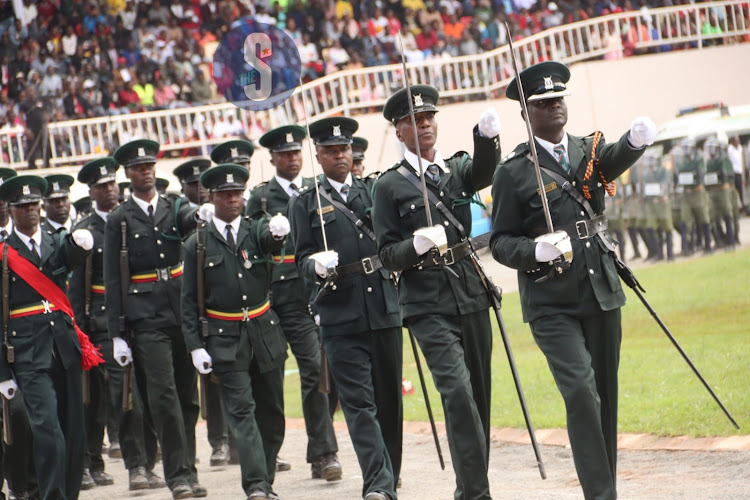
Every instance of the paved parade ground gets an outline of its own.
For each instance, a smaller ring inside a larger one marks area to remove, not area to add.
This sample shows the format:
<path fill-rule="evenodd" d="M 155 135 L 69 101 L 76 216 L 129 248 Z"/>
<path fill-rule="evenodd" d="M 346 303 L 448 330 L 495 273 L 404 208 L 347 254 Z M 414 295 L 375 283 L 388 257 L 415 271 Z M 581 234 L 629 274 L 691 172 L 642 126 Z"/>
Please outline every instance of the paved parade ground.
<path fill-rule="evenodd" d="M 643 435 L 621 435 L 618 474 L 618 500 L 710 499 L 737 500 L 750 498 L 750 436 L 713 439 L 656 439 Z M 582 494 L 577 481 L 569 447 L 554 444 L 542 444 L 542 455 L 548 479 L 541 481 L 531 446 L 510 441 L 523 440 L 522 431 L 493 429 L 489 479 L 493 498 L 539 500 L 582 499 Z M 362 479 L 344 422 L 337 422 L 336 431 L 340 449 L 339 456 L 344 472 L 343 480 L 332 483 L 310 479 L 310 467 L 304 462 L 306 440 L 302 419 L 288 419 L 286 438 L 280 455 L 292 463 L 292 471 L 277 473 L 275 489 L 282 500 L 327 500 L 332 499 L 355 500 L 361 498 Z M 452 499 L 454 479 L 447 442 L 442 426 L 440 432 L 446 471 L 441 471 L 428 425 L 424 423 L 405 423 L 404 444 L 403 487 L 397 491 L 401 500 Z M 240 484 L 238 465 L 215 467 L 209 466 L 210 448 L 206 439 L 206 427 L 201 421 L 196 428 L 199 461 L 198 468 L 200 481 L 209 490 L 209 498 L 244 500 Z M 136 497 L 140 500 L 167 500 L 172 497 L 166 488 L 142 492 L 128 492 L 127 487 L 127 474 L 120 460 L 105 458 L 107 472 L 115 476 L 115 485 L 82 492 L 80 498 L 86 500 Z M 563 430 L 537 430 L 537 437 L 543 443 L 559 443 L 567 441 Z"/>

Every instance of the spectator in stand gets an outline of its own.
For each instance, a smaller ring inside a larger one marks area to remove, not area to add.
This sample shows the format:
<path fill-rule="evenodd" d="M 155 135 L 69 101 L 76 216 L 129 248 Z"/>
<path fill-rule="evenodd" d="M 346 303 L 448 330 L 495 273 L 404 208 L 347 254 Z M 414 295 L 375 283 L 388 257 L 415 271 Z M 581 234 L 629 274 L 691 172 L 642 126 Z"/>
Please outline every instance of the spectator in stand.
<path fill-rule="evenodd" d="M 347 0 L 336 0 L 335 5 L 335 13 L 336 19 L 342 19 L 346 14 L 350 18 L 354 18 L 354 11 L 351 3 Z"/>
<path fill-rule="evenodd" d="M 138 112 L 142 111 L 142 107 L 140 99 L 138 95 L 133 88 L 134 83 L 133 78 L 128 74 L 123 87 L 119 90 L 118 95 L 119 106 L 127 108 L 131 112 Z"/>
<path fill-rule="evenodd" d="M 323 67 L 321 63 L 317 47 L 310 39 L 310 34 L 307 32 L 302 32 L 302 43 L 298 47 L 302 68 L 302 79 L 308 81 L 322 76 L 323 71 Z"/>
<path fill-rule="evenodd" d="M 372 53 L 365 62 L 366 67 L 370 67 L 390 64 L 389 63 L 389 60 L 387 55 L 384 52 L 380 44 L 377 44 L 372 47 Z"/>
<path fill-rule="evenodd" d="M 73 56 L 76 52 L 78 41 L 77 36 L 75 33 L 73 25 L 69 24 L 66 29 L 65 34 L 61 39 L 62 46 L 62 50 L 64 55 L 69 58 Z"/>
<path fill-rule="evenodd" d="M 206 79 L 203 70 L 197 69 L 195 72 L 195 77 L 191 83 L 190 86 L 192 97 L 192 104 L 197 105 L 201 105 L 209 103 L 211 99 L 211 89 L 209 83 Z"/>
<path fill-rule="evenodd" d="M 326 63 L 326 74 L 329 74 L 341 69 L 350 60 L 349 54 L 341 46 L 340 41 L 337 40 L 333 42 L 332 46 L 325 49 L 323 49 L 323 59 Z"/>
<path fill-rule="evenodd" d="M 561 25 L 563 21 L 563 15 L 558 8 L 557 4 L 555 2 L 551 2 L 547 5 L 546 9 L 542 9 L 542 16 L 541 14 L 543 28 L 548 29 L 556 27 Z"/>
<path fill-rule="evenodd" d="M 417 12 L 418 24 L 422 27 L 423 31 L 428 26 L 433 27 L 433 21 L 437 21 L 437 26 L 433 29 L 437 32 L 442 33 L 444 30 L 442 17 L 437 10 L 433 1 L 428 1 L 427 8 Z"/>
<path fill-rule="evenodd" d="M 472 36 L 469 30 L 464 30 L 462 34 L 461 39 L 458 45 L 458 55 L 461 56 L 475 55 L 480 53 L 480 48 L 476 41 Z"/>
<path fill-rule="evenodd" d="M 23 0 L 23 6 L 24 26 L 29 26 L 37 17 L 38 13 L 35 0 Z"/>
<path fill-rule="evenodd" d="M 168 109 L 176 99 L 176 95 L 169 85 L 165 85 L 163 78 L 157 78 L 154 87 L 154 99 L 155 109 Z"/>
<path fill-rule="evenodd" d="M 424 53 L 425 57 L 427 57 L 432 54 L 433 45 L 434 46 L 438 39 L 437 33 L 433 30 L 431 26 L 425 25 L 421 33 L 416 36 L 416 43 L 418 48 Z"/>
<path fill-rule="evenodd" d="M 234 112 L 229 112 L 227 118 L 227 123 L 228 135 L 231 137 L 240 137 L 245 135 L 242 123 L 237 119 Z"/>
<path fill-rule="evenodd" d="M 63 105 L 66 116 L 70 119 L 78 119 L 87 117 L 89 112 L 91 109 L 91 104 L 81 95 L 78 81 L 74 80 L 69 83 L 67 94 L 63 98 Z"/>
<path fill-rule="evenodd" d="M 402 25 L 401 30 L 401 39 L 403 42 L 403 50 L 407 62 L 414 63 L 422 62 L 424 59 L 424 54 L 417 45 L 415 35 L 408 30 L 407 25 Z M 399 39 L 397 39 L 395 49 L 398 56 L 401 52 L 401 47 L 399 43 Z"/>
<path fill-rule="evenodd" d="M 163 5 L 160 0 L 153 0 L 150 7 L 148 9 L 148 13 L 147 17 L 151 25 L 159 26 L 160 25 L 166 25 L 169 18 L 171 14 L 168 8 Z"/>
<path fill-rule="evenodd" d="M 121 56 L 124 60 L 124 65 L 129 68 L 134 66 L 141 58 L 140 50 L 136 46 L 134 40 L 130 39 L 127 42 L 126 49 L 121 52 Z"/>
<path fill-rule="evenodd" d="M 217 120 L 214 124 L 211 130 L 211 139 L 221 139 L 230 136 L 230 129 L 228 124 L 223 113 L 220 112 L 218 115 Z"/>
<path fill-rule="evenodd" d="M 133 82 L 132 89 L 138 96 L 142 106 L 147 110 L 153 110 L 155 102 L 154 101 L 154 87 L 150 82 L 146 74 L 140 73 L 135 73 L 133 76 Z"/>
<path fill-rule="evenodd" d="M 39 89 L 39 91 L 42 96 L 58 96 L 62 95 L 63 85 L 62 78 L 57 73 L 56 65 L 48 65 L 46 74 L 42 80 Z"/>
<path fill-rule="evenodd" d="M 367 24 L 369 33 L 377 38 L 382 41 L 382 40 L 386 33 L 386 27 L 389 22 L 387 18 L 382 14 L 382 10 L 378 7 L 376 7 L 373 16 L 369 20 Z"/>

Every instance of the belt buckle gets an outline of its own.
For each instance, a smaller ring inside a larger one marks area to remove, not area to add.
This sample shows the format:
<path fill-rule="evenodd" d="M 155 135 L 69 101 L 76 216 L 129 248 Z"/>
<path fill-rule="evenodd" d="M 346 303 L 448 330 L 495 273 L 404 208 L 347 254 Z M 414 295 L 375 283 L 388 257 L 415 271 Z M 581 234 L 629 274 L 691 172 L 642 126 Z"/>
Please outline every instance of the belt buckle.
<path fill-rule="evenodd" d="M 168 268 L 159 268 L 161 269 L 157 269 L 157 274 L 160 281 L 168 281 L 169 277 L 170 277 L 169 270 Z"/>
<path fill-rule="evenodd" d="M 579 239 L 584 240 L 582 239 L 587 239 L 591 237 L 586 220 L 581 220 L 583 221 L 577 221 L 575 225 L 577 233 Z M 585 233 L 582 233 L 581 227 L 585 228 Z"/>
<path fill-rule="evenodd" d="M 43 310 L 43 314 L 48 314 L 52 312 L 50 302 L 47 300 L 42 300 L 41 303 L 44 309 Z"/>
<path fill-rule="evenodd" d="M 242 309 L 243 317 L 242 321 L 245 322 L 249 321 L 249 308 L 247 307 L 243 307 Z"/>
<path fill-rule="evenodd" d="M 447 265 L 451 265 L 455 262 L 453 250 L 452 248 L 448 248 L 445 253 L 443 259 L 444 263 Z"/>
<path fill-rule="evenodd" d="M 372 274 L 374 271 L 374 267 L 372 263 L 372 261 L 370 257 L 366 257 L 361 260 L 361 262 L 363 270 L 366 275 Z"/>

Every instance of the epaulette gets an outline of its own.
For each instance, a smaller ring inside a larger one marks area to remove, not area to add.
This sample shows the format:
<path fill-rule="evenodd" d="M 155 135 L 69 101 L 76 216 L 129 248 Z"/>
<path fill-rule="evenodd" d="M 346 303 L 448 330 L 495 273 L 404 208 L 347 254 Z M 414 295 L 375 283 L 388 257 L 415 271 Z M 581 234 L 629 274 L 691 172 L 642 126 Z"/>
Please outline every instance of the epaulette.
<path fill-rule="evenodd" d="M 90 223 L 91 215 L 90 213 L 89 213 L 77 220 L 75 224 L 71 227 L 71 232 L 74 231 L 79 228 L 84 227 L 88 227 Z"/>
<path fill-rule="evenodd" d="M 506 163 L 516 157 L 523 157 L 525 152 L 528 152 L 530 149 L 528 143 L 529 142 L 525 142 L 520 144 L 500 161 L 499 165 L 502 165 Z"/>
<path fill-rule="evenodd" d="M 470 155 L 467 152 L 463 151 L 458 151 L 450 157 L 445 160 L 446 162 L 454 158 L 465 155 L 468 156 Z"/>
<path fill-rule="evenodd" d="M 252 192 L 267 185 L 270 182 L 268 181 L 263 181 L 256 185 L 251 189 L 251 193 Z"/>
<path fill-rule="evenodd" d="M 377 171 L 365 176 L 365 179 L 369 179 L 376 180 L 382 175 L 382 172 L 378 171 Z"/>

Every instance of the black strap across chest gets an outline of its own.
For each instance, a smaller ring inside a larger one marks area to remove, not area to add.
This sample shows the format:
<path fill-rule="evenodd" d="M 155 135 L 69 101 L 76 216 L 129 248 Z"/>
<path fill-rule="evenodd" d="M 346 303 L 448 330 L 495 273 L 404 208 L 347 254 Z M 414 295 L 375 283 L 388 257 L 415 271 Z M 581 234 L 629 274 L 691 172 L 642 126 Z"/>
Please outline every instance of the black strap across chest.
<path fill-rule="evenodd" d="M 360 230 L 370 238 L 374 242 L 376 242 L 376 238 L 375 234 L 364 222 L 364 221 L 357 217 L 356 214 L 345 205 L 339 201 L 335 200 L 327 193 L 322 188 L 319 192 L 321 197 L 322 197 L 332 204 L 334 208 L 340 211 L 347 219 L 353 223 L 356 228 Z"/>
<path fill-rule="evenodd" d="M 465 239 L 467 235 L 464 227 L 461 223 L 445 205 L 433 192 L 428 189 L 427 192 L 427 196 L 430 203 L 435 206 L 440 213 L 458 230 L 461 236 L 461 239 Z M 422 186 L 421 182 L 414 172 L 402 165 L 397 168 L 398 172 L 405 178 L 422 194 Z"/>

